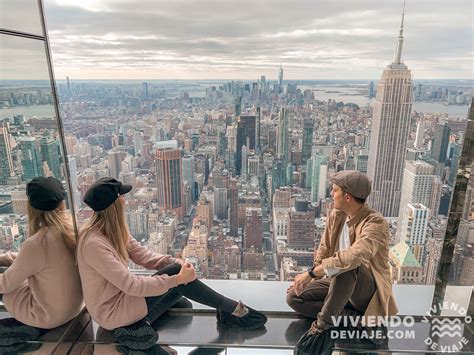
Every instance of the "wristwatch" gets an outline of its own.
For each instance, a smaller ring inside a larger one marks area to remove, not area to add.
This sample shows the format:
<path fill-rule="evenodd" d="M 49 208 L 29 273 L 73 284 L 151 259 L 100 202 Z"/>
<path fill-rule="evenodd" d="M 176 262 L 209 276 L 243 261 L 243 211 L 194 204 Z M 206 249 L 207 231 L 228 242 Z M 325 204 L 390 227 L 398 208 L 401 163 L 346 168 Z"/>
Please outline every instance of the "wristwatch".
<path fill-rule="evenodd" d="M 307 271 L 311 278 L 316 278 L 317 276 L 313 273 L 314 265 L 310 266 L 307 270 Z"/>

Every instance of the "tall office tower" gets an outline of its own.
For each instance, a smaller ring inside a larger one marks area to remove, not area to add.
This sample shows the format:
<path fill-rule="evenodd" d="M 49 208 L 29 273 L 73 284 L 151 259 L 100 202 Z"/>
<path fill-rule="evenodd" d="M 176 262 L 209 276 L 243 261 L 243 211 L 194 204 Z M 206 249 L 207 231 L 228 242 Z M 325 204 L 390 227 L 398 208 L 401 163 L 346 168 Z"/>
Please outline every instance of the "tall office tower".
<path fill-rule="evenodd" d="M 259 177 L 260 170 L 259 167 L 259 162 L 260 160 L 258 156 L 250 156 L 247 160 L 248 172 L 247 170 L 248 175 L 252 177 L 252 176 Z"/>
<path fill-rule="evenodd" d="M 415 137 L 414 147 L 417 149 L 421 149 L 423 145 L 424 141 L 424 134 L 426 127 L 426 122 L 422 119 L 420 119 L 417 124 L 416 136 Z"/>
<path fill-rule="evenodd" d="M 79 189 L 78 178 L 77 165 L 75 157 L 71 156 L 68 156 L 68 161 L 72 191 L 74 205 L 76 209 L 81 207 L 82 203 L 81 201 L 81 197 Z"/>
<path fill-rule="evenodd" d="M 134 134 L 134 139 L 133 143 L 134 147 L 134 155 L 137 156 L 138 154 L 142 155 L 143 137 L 143 133 L 140 131 L 136 131 Z"/>
<path fill-rule="evenodd" d="M 41 152 L 44 161 L 46 161 L 50 170 L 55 178 L 60 179 L 62 178 L 60 162 L 61 162 L 59 151 L 59 146 L 58 141 L 54 139 L 50 135 L 46 130 L 40 142 Z"/>
<path fill-rule="evenodd" d="M 459 160 L 461 153 L 462 149 L 462 145 L 454 142 L 449 142 L 448 149 L 448 155 L 449 163 L 450 169 L 449 167 L 448 184 L 449 186 L 454 187 L 454 184 L 456 179 L 458 167 Z"/>
<path fill-rule="evenodd" d="M 450 130 L 449 126 L 445 123 L 444 125 L 437 125 L 435 130 L 435 134 L 432 146 L 432 159 L 436 160 L 439 163 L 445 163 L 447 160 L 447 151 L 449 142 Z"/>
<path fill-rule="evenodd" d="M 218 219 L 222 220 L 227 219 L 227 189 L 222 187 L 223 188 L 214 188 L 214 214 Z"/>
<path fill-rule="evenodd" d="M 237 179 L 231 178 L 229 181 L 229 215 L 230 235 L 234 237 L 238 237 L 238 190 Z"/>
<path fill-rule="evenodd" d="M 248 250 L 253 246 L 257 251 L 262 251 L 263 236 L 262 215 L 262 209 L 258 207 L 246 207 L 245 212 L 244 239 L 243 246 L 244 250 Z"/>
<path fill-rule="evenodd" d="M 195 182 L 194 173 L 195 164 L 194 161 L 194 157 L 191 155 L 187 155 L 183 157 L 182 156 L 181 162 L 182 160 L 183 181 L 188 182 L 191 187 L 193 201 L 194 199 L 195 194 L 194 187 L 194 180 Z"/>
<path fill-rule="evenodd" d="M 374 87 L 374 83 L 372 80 L 369 84 L 368 89 L 368 96 L 369 98 L 373 98 L 375 96 Z"/>
<path fill-rule="evenodd" d="M 214 215 L 213 204 L 202 195 L 201 196 L 196 209 L 196 218 L 199 220 L 203 221 L 209 231 L 213 226 L 213 217 Z"/>
<path fill-rule="evenodd" d="M 71 91 L 70 82 L 69 76 L 66 77 L 67 83 L 67 91 L 68 95 L 71 95 Z"/>
<path fill-rule="evenodd" d="M 372 192 L 369 196 L 368 202 L 373 208 L 381 213 L 386 217 L 397 217 L 400 201 L 402 177 L 410 125 L 410 118 L 412 106 L 412 85 L 411 72 L 401 60 L 403 40 L 403 27 L 404 13 L 403 13 L 396 51 L 393 62 L 385 69 L 377 86 L 377 94 L 374 106 L 371 133 L 368 166 L 368 175 L 372 182 Z"/>
<path fill-rule="evenodd" d="M 236 149 L 235 160 L 236 174 L 240 175 L 242 167 L 242 147 L 246 146 L 247 149 L 254 150 L 255 148 L 256 126 L 256 116 L 237 116 L 237 122 Z"/>
<path fill-rule="evenodd" d="M 165 148 L 156 151 L 156 174 L 158 198 L 158 206 L 166 211 L 171 210 L 175 212 L 179 220 L 182 220 L 184 213 L 183 188 L 182 175 L 181 155 L 179 149 Z"/>
<path fill-rule="evenodd" d="M 234 110 L 235 115 L 236 119 L 241 115 L 242 97 L 240 96 L 236 98 L 236 100 Z"/>
<path fill-rule="evenodd" d="M 259 107 L 257 107 L 256 112 L 256 125 L 255 136 L 255 150 L 257 155 L 260 155 L 262 150 L 261 147 L 261 142 L 260 137 L 261 133 L 260 129 L 261 117 L 261 108 Z"/>
<path fill-rule="evenodd" d="M 284 186 L 286 186 L 286 170 L 283 162 L 282 159 L 277 158 L 273 160 L 272 171 L 272 192 L 273 192 L 278 188 Z"/>
<path fill-rule="evenodd" d="M 367 173 L 368 155 L 366 154 L 358 154 L 355 159 L 355 169 L 361 172 L 366 174 Z"/>
<path fill-rule="evenodd" d="M 437 176 L 433 174 L 434 168 L 432 165 L 422 161 L 406 161 L 403 178 L 402 189 L 398 214 L 398 226 L 401 226 L 403 215 L 405 208 L 409 203 L 413 204 L 420 203 L 427 207 L 432 211 L 432 215 L 437 216 L 437 211 L 435 210 L 439 204 L 439 202 L 433 200 L 441 194 L 436 192 L 441 188 L 436 184 Z M 397 232 L 397 243 L 401 241 L 399 232 Z"/>
<path fill-rule="evenodd" d="M 307 162 L 306 165 L 306 169 L 305 188 L 307 189 L 311 189 L 312 183 L 313 168 L 313 164 L 314 158 L 312 157 L 310 157 Z"/>
<path fill-rule="evenodd" d="M 308 160 L 311 156 L 313 133 L 314 122 L 312 117 L 310 118 L 306 118 L 304 119 L 303 128 L 303 135 L 302 156 L 302 163 L 304 166 Z"/>
<path fill-rule="evenodd" d="M 443 239 L 429 238 L 426 243 L 426 259 L 424 267 L 425 281 L 426 285 L 434 285 L 436 282 L 437 269 L 441 256 L 443 243 Z"/>
<path fill-rule="evenodd" d="M 13 163 L 11 153 L 10 136 L 8 128 L 8 124 L 2 122 L 0 125 L 0 184 L 6 184 L 10 177 L 14 176 Z"/>
<path fill-rule="evenodd" d="M 142 85 L 142 98 L 147 99 L 149 98 L 148 84 L 145 82 L 143 82 Z"/>
<path fill-rule="evenodd" d="M 401 229 L 400 236 L 402 241 L 409 245 L 415 257 L 420 264 L 424 265 L 426 242 L 428 223 L 430 216 L 430 210 L 422 204 L 416 203 L 413 204 L 409 203 L 405 208 L 402 216 L 401 225 L 398 227 Z"/>
<path fill-rule="evenodd" d="M 122 155 L 123 154 L 119 151 L 115 150 L 112 150 L 107 153 L 108 157 L 108 165 L 110 176 L 116 179 L 118 179 L 118 177 L 121 171 Z"/>
<path fill-rule="evenodd" d="M 280 117 L 278 131 L 278 139 L 277 156 L 282 159 L 285 166 L 285 169 L 289 161 L 288 136 L 288 129 L 289 131 L 288 122 L 288 113 L 286 108 L 281 108 L 280 113 Z"/>
<path fill-rule="evenodd" d="M 34 178 L 42 175 L 41 158 L 36 145 L 36 138 L 31 136 L 21 136 L 18 140 L 21 151 L 21 162 L 23 170 L 23 180 L 27 182 Z"/>
<path fill-rule="evenodd" d="M 295 249 L 314 249 L 315 227 L 314 220 L 315 222 L 314 212 L 308 208 L 308 201 L 301 199 L 296 199 L 293 206 L 291 208 L 289 213 L 288 232 L 288 247 Z"/>
<path fill-rule="evenodd" d="M 283 69 L 281 65 L 278 72 L 278 84 L 281 90 L 283 87 Z"/>
<path fill-rule="evenodd" d="M 311 202 L 315 203 L 319 201 L 319 199 L 323 192 L 320 193 L 320 187 L 323 181 L 325 186 L 327 179 L 327 172 L 328 172 L 326 160 L 324 156 L 318 154 L 313 156 L 312 168 L 311 189 Z M 325 190 L 324 193 L 325 196 Z"/>
<path fill-rule="evenodd" d="M 237 126 L 235 125 L 230 125 L 232 126 L 227 126 L 226 131 L 227 145 L 226 158 L 225 156 L 226 163 L 226 167 L 230 170 L 234 172 L 235 172 L 235 160 L 237 141 Z"/>
<path fill-rule="evenodd" d="M 241 175 L 245 181 L 248 177 L 247 173 L 248 169 L 247 161 L 248 153 L 246 145 L 242 146 L 242 154 L 241 171 Z"/>

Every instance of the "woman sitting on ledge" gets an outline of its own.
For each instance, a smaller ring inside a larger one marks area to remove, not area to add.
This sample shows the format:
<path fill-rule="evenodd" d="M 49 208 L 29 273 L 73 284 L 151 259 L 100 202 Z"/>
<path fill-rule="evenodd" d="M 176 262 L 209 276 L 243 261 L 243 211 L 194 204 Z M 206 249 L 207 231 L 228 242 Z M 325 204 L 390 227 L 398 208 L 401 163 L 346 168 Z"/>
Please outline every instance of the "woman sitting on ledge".
<path fill-rule="evenodd" d="M 83 303 L 81 284 L 75 260 L 75 253 L 76 241 L 71 218 L 64 205 L 65 191 L 61 183 L 53 178 L 35 177 L 27 186 L 28 203 L 27 207 L 29 236 L 21 246 L 18 256 L 12 253 L 2 257 L 4 266 L 11 262 L 10 267 L 0 275 L 0 294 L 3 294 L 3 301 L 6 309 L 19 323 L 8 321 L 9 325 L 26 325 L 38 328 L 49 329 L 65 324 L 80 313 Z"/>
<path fill-rule="evenodd" d="M 121 339 L 156 334 L 151 325 L 167 310 L 180 299 L 185 296 L 195 301 L 217 309 L 217 321 L 220 326 L 248 329 L 255 329 L 263 326 L 267 319 L 263 314 L 216 292 L 197 279 L 193 265 L 167 255 L 160 255 L 151 252 L 131 237 L 125 220 L 124 209 L 125 200 L 123 195 L 129 192 L 132 187 L 112 178 L 101 178 L 85 193 L 84 202 L 94 210 L 93 216 L 81 230 L 78 251 L 78 261 L 86 306 L 93 319 L 103 328 L 114 331 L 113 335 L 117 342 L 122 343 Z M 128 268 L 129 260 L 150 270 L 159 270 L 152 276 L 139 276 L 130 272 Z"/>

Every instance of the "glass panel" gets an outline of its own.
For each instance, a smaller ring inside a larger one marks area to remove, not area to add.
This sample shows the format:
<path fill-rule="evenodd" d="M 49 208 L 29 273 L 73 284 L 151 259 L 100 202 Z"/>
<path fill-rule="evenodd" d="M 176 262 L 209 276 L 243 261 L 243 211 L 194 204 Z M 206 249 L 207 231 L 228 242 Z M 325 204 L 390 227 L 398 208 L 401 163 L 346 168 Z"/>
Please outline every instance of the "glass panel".
<path fill-rule="evenodd" d="M 44 36 L 42 27 L 41 25 L 39 9 L 37 0 L 2 0 L 0 3 L 0 28 L 10 30 L 23 32 L 41 36 Z"/>
<path fill-rule="evenodd" d="M 36 176 L 52 176 L 64 182 L 64 158 L 61 149 L 57 118 L 55 114 L 53 97 L 49 77 L 44 45 L 43 41 L 1 34 L 0 43 L 2 48 L 0 64 L 0 136 L 0 251 L 17 251 L 27 236 L 27 197 L 25 193 L 26 183 Z"/>
<path fill-rule="evenodd" d="M 402 9 L 383 7 L 384 19 L 395 24 L 390 38 L 378 32 L 379 17 L 371 28 L 360 29 L 360 19 L 373 15 L 372 6 L 362 7 L 357 15 L 296 9 L 288 2 L 271 8 L 280 15 L 292 10 L 311 13 L 310 28 L 288 29 L 283 21 L 275 21 L 270 33 L 247 34 L 248 23 L 242 23 L 242 37 L 232 17 L 233 29 L 227 32 L 194 25 L 192 11 L 180 13 L 184 38 L 166 29 L 163 13 L 176 11 L 173 1 L 164 1 L 159 14 L 125 4 L 88 4 L 75 8 L 61 4 L 68 26 L 51 16 L 51 26 L 64 30 L 52 36 L 62 115 L 66 131 L 66 141 L 74 183 L 80 192 L 77 200 L 81 222 L 92 214 L 80 201 L 88 187 L 98 178 L 112 175 L 135 188 L 127 196 L 127 217 L 132 235 L 154 251 L 182 256 L 194 264 L 201 278 L 230 280 L 291 281 L 311 265 L 331 211 L 335 208 L 329 180 L 331 174 L 345 170 L 358 170 L 368 175 L 374 184 L 367 203 L 386 217 L 390 230 L 385 277 L 394 279 L 394 292 L 404 312 L 424 314 L 432 297 L 454 183 L 456 164 L 465 131 L 465 119 L 473 82 L 453 76 L 447 80 L 415 80 L 426 74 L 437 78 L 451 75 L 470 75 L 470 62 L 463 59 L 457 74 L 443 70 L 450 61 L 440 53 L 425 56 L 439 64 L 427 74 L 415 59 L 416 43 L 431 46 L 418 38 L 403 48 L 403 37 L 397 38 Z M 443 24 L 463 23 L 470 29 L 471 21 L 440 4 L 438 8 L 414 5 L 411 14 L 430 13 L 437 17 L 449 12 L 452 18 Z M 82 34 L 82 17 L 74 15 L 87 9 L 97 23 L 102 13 L 121 13 L 121 22 L 106 21 Z M 272 18 L 262 7 L 246 8 L 253 21 Z M 403 284 L 418 285 L 410 290 L 426 303 L 411 305 Z M 324 42 L 323 63 L 310 49 L 320 40 Z M 212 8 L 217 19 L 229 17 L 228 5 Z M 432 26 L 415 16 L 405 18 L 413 26 Z M 235 45 L 249 40 L 251 51 L 235 50 Z M 359 69 L 372 80 L 350 80 Z M 280 53 L 269 53 L 269 49 L 283 42 L 288 41 Z M 150 23 L 133 21 L 145 11 Z M 350 54 L 339 50 L 352 43 L 356 46 Z M 134 27 L 124 28 L 126 21 L 134 22 Z M 285 303 L 284 289 L 278 304 Z M 329 80 L 298 80 L 322 77 Z M 135 264 L 131 269 L 146 272 Z M 230 76 L 242 80 L 224 80 Z M 142 79 L 156 77 L 170 80 Z M 359 41 L 368 36 L 372 41 Z M 395 43 L 395 59 L 391 63 Z"/>

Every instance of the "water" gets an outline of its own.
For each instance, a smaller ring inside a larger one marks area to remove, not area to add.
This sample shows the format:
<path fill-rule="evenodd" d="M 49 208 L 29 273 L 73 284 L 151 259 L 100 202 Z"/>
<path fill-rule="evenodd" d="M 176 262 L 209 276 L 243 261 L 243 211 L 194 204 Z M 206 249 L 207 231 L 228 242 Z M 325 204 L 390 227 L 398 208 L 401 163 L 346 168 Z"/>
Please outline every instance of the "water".
<path fill-rule="evenodd" d="M 302 86 L 299 88 L 303 91 L 307 89 L 314 90 L 315 99 L 326 101 L 330 99 L 336 100 L 337 102 L 341 101 L 345 103 L 355 103 L 360 107 L 368 105 L 373 106 L 375 98 L 371 99 L 365 96 L 366 89 L 365 87 L 360 89 L 354 87 L 316 86 Z M 422 102 L 416 101 L 413 104 L 413 110 L 418 112 L 429 113 L 446 113 L 450 117 L 466 118 L 468 113 L 469 106 L 465 105 L 461 106 L 459 105 L 453 105 L 447 106 L 440 103 Z"/>
<path fill-rule="evenodd" d="M 300 85 L 299 88 L 303 91 L 307 89 L 314 90 L 315 99 L 326 101 L 330 99 L 347 103 L 351 102 L 356 104 L 361 107 L 368 104 L 372 106 L 375 101 L 375 98 L 370 99 L 365 96 L 366 88 L 364 87 L 359 88 L 355 87 L 329 86 Z M 425 113 L 446 113 L 449 117 L 466 118 L 468 113 L 469 106 L 465 105 L 462 106 L 454 105 L 447 106 L 440 103 L 422 102 L 415 101 L 413 104 L 413 110 Z M 26 119 L 36 116 L 39 118 L 48 117 L 54 117 L 54 107 L 51 105 L 38 105 L 36 106 L 19 106 L 12 108 L 6 108 L 0 109 L 0 119 L 13 118 L 14 113 L 24 115 Z M 202 85 L 200 88 L 192 87 L 189 91 L 191 97 L 204 97 L 206 86 Z"/>
<path fill-rule="evenodd" d="M 35 116 L 38 118 L 48 118 L 55 117 L 54 105 L 37 105 L 35 106 L 18 106 L 11 108 L 6 108 L 0 109 L 0 119 L 2 120 L 6 118 L 13 120 L 13 115 L 24 115 L 26 120 Z"/>

